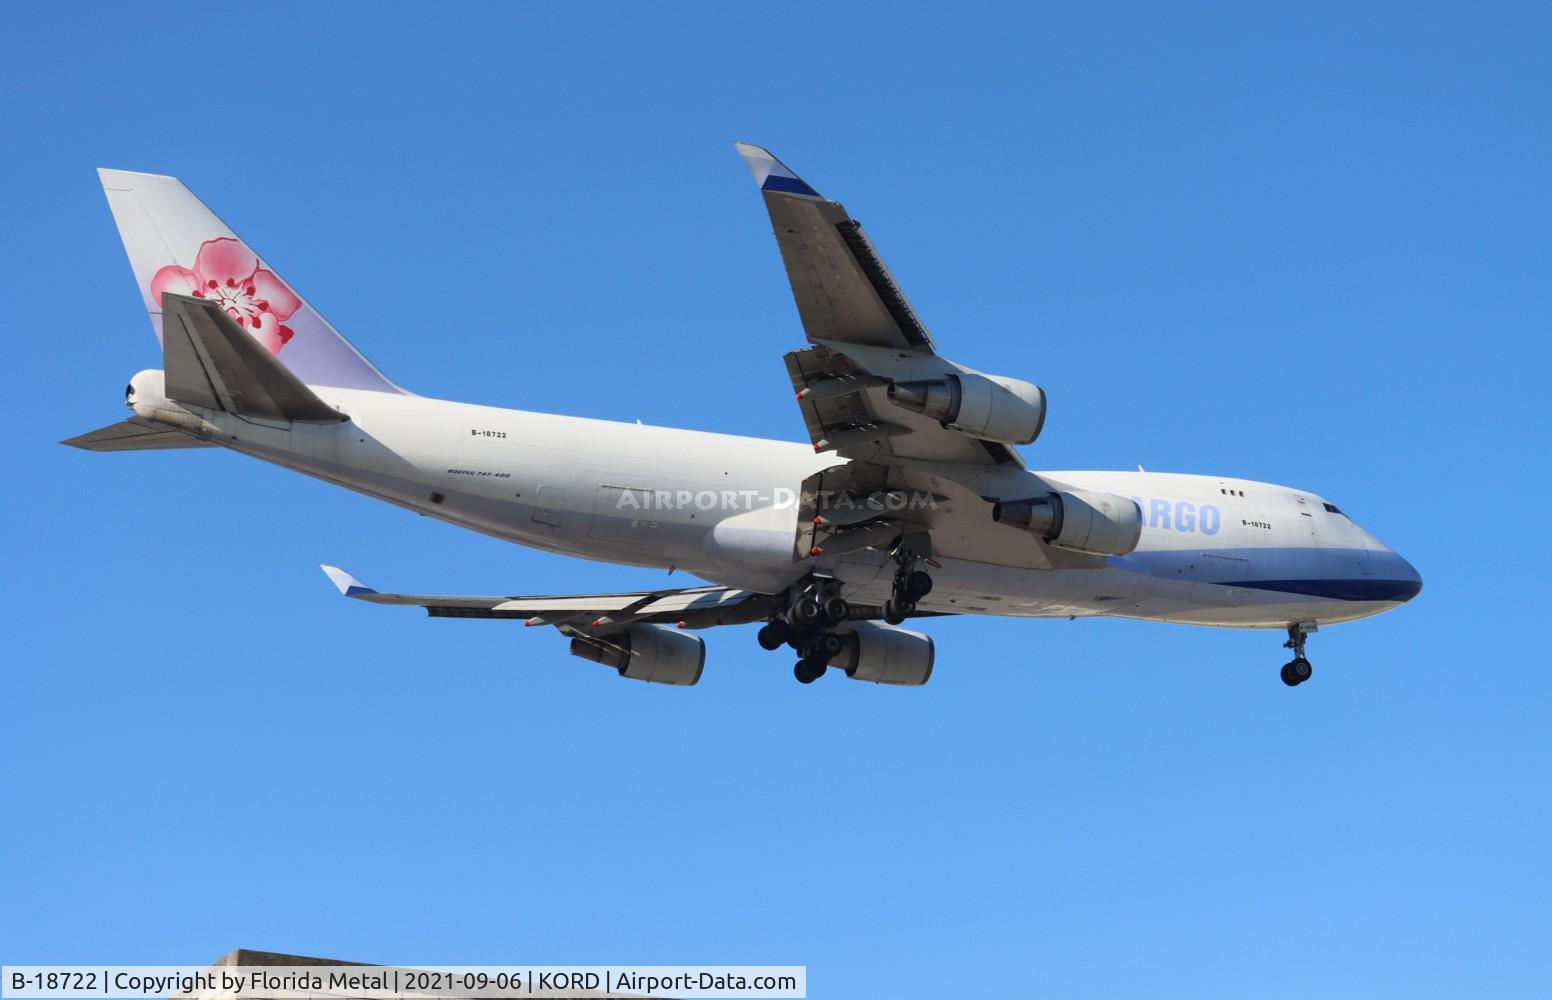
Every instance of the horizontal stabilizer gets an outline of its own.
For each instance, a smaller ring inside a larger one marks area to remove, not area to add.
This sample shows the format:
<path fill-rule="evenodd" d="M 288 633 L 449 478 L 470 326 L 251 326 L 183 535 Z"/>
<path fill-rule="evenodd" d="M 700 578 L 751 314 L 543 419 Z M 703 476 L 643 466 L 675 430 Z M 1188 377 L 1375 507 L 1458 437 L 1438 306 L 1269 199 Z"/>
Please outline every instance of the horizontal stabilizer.
<path fill-rule="evenodd" d="M 215 447 L 212 442 L 204 441 L 181 432 L 137 418 L 132 418 L 61 442 L 63 444 L 89 451 L 106 452 Z"/>
<path fill-rule="evenodd" d="M 275 358 L 266 347 L 235 323 L 223 307 L 212 301 L 168 292 L 163 294 L 163 341 L 166 396 L 172 400 L 252 418 L 282 421 L 339 422 L 347 419 L 321 399 Z"/>

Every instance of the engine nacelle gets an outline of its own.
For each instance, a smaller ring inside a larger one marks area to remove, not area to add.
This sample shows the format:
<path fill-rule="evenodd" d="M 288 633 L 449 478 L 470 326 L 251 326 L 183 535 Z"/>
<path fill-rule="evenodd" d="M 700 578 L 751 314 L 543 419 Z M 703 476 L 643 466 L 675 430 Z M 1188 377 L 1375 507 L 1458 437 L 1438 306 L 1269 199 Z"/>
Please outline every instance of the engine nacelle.
<path fill-rule="evenodd" d="M 705 658 L 705 645 L 703 639 L 665 626 L 651 624 L 629 625 L 624 631 L 599 637 L 620 648 L 620 651 L 600 647 L 579 638 L 573 638 L 570 648 L 572 654 L 616 669 L 622 677 L 654 683 L 688 686 L 696 684 L 701 677 Z"/>
<path fill-rule="evenodd" d="M 1129 554 L 1137 548 L 1142 530 L 1142 512 L 1136 501 L 1113 494 L 1075 490 L 1030 499 L 998 502 L 993 506 L 993 520 L 1029 531 L 1053 546 L 1079 552 L 1117 556 Z"/>
<path fill-rule="evenodd" d="M 1046 398 L 1042 389 L 1030 383 L 1005 377 L 963 372 L 932 380 L 892 382 L 887 389 L 887 397 L 893 404 L 938 420 L 945 426 L 977 438 L 1012 444 L 1030 444 L 1040 435 L 1046 417 Z"/>
<path fill-rule="evenodd" d="M 935 654 L 933 640 L 926 635 L 890 625 L 871 622 L 858 622 L 849 627 L 847 647 L 831 661 L 832 665 L 841 667 L 850 678 L 874 683 L 910 686 L 920 686 L 930 680 Z"/>

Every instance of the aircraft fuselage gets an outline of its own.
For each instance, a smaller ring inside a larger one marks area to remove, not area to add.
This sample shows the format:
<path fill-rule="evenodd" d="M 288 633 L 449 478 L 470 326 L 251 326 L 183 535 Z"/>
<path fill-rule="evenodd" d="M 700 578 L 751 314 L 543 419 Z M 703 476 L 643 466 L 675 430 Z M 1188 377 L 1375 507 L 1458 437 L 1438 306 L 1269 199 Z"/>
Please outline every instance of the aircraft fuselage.
<path fill-rule="evenodd" d="M 589 559 L 683 571 L 722 585 L 774 594 L 813 570 L 842 580 L 849 601 L 880 604 L 888 597 L 894 564 L 875 548 L 832 557 L 795 558 L 796 495 L 805 478 L 845 461 L 804 444 L 512 410 L 410 396 L 316 386 L 316 394 L 351 418 L 339 424 L 273 424 L 185 406 L 203 422 L 203 437 L 242 453 L 510 542 Z M 973 533 L 958 547 L 952 530 L 934 529 L 935 590 L 919 604 L 922 611 L 1025 617 L 1111 616 L 1217 626 L 1283 628 L 1294 622 L 1326 624 L 1363 618 L 1397 606 L 1419 590 L 1419 577 L 1411 565 L 1317 495 L 1276 485 L 1221 477 L 1141 472 L 1035 472 L 999 470 L 996 486 L 1002 496 L 1037 495 L 1059 486 L 1109 492 L 1137 500 L 1145 518 L 1141 542 L 1131 555 L 1105 557 L 1090 568 L 1046 569 L 1021 556 L 1024 533 L 1007 525 Z M 949 497 L 945 516 L 985 518 L 985 504 Z M 136 412 L 153 410 L 158 402 L 141 395 Z"/>

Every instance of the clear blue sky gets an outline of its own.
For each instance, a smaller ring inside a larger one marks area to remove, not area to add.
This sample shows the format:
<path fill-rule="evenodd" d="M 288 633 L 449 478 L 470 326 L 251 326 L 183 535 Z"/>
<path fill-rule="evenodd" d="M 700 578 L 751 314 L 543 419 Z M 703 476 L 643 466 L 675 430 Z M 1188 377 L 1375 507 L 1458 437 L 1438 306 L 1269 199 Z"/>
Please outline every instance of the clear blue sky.
<path fill-rule="evenodd" d="M 238 946 L 401 963 L 803 963 L 815 997 L 936 996 L 954 984 L 1064 997 L 1544 996 L 1552 990 L 1546 396 L 1552 261 L 1552 19 L 1543 5 L 1150 5 L 630 6 L 10 5 L 0 40 L 0 291 L 14 354 L 6 387 L 6 664 L 0 698 L 0 961 L 200 963 Z M 1042 383 L 1054 406 L 1032 466 L 1209 472 L 1299 485 L 1327 495 L 1419 567 L 1427 589 L 1402 611 L 1314 636 L 1315 681 L 1293 692 L 1278 681 L 1281 635 L 1114 622 L 937 621 L 938 671 L 924 690 L 882 690 L 833 677 L 805 688 L 744 629 L 712 635 L 705 680 L 693 691 L 629 684 L 567 653 L 557 635 L 495 623 L 443 621 L 340 601 L 315 566 L 336 561 L 378 587 L 449 592 L 570 592 L 661 585 L 666 577 L 511 548 L 224 452 L 91 456 L 54 443 L 120 417 L 126 377 L 160 360 L 92 168 L 102 165 L 180 175 L 390 375 L 422 395 L 797 440 L 804 433 L 779 359 L 802 339 L 762 205 L 729 141 L 763 142 L 863 221 L 948 355 Z"/>

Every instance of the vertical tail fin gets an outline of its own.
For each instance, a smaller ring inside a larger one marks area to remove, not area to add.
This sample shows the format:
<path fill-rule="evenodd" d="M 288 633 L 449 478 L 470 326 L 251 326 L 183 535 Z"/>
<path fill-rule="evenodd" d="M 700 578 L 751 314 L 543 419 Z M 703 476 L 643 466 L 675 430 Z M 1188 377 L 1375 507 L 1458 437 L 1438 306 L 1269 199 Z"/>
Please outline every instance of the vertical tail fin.
<path fill-rule="evenodd" d="M 366 359 L 176 178 L 99 168 L 99 176 L 157 337 L 162 338 L 162 294 L 168 292 L 216 301 L 234 321 L 268 349 L 302 383 L 389 392 L 404 392 Z"/>

